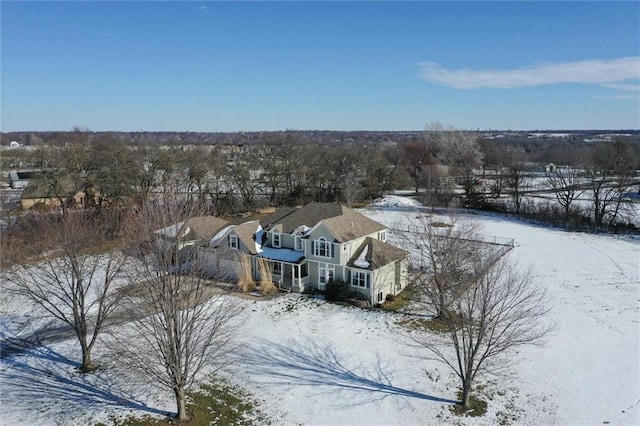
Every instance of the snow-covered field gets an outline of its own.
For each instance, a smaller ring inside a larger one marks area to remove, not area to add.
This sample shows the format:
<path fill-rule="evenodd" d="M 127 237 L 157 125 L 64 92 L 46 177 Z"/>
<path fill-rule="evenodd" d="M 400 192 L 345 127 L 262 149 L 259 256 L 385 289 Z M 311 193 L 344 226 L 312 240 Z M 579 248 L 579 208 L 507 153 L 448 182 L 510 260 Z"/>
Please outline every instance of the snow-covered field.
<path fill-rule="evenodd" d="M 452 373 L 440 364 L 417 360 L 403 341 L 403 330 L 397 323 L 401 315 L 326 304 L 323 300 L 290 294 L 268 301 L 237 300 L 244 306 L 245 319 L 234 369 L 225 375 L 264 403 L 261 408 L 276 424 L 382 424 L 386 425 L 495 424 L 505 420 L 517 424 L 640 424 L 640 348 L 640 240 L 636 238 L 569 232 L 522 223 L 495 215 L 461 215 L 461 219 L 473 219 L 482 225 L 484 234 L 515 238 L 516 245 L 510 256 L 523 269 L 533 264 L 538 278 L 553 296 L 554 305 L 549 319 L 559 326 L 545 347 L 528 347 L 511 356 L 517 362 L 507 378 L 482 377 L 479 382 L 488 385 L 484 393 L 491 397 L 487 415 L 481 418 L 457 418 L 448 411 L 459 385 Z M 89 424 L 128 414 L 160 414 L 174 410 L 171 396 L 128 375 L 104 346 L 96 348 L 95 359 L 106 367 L 95 374 L 83 376 L 76 372 L 77 347 L 72 338 L 5 358 L 0 365 L 1 423 L 9 425 Z M 401 223 L 427 211 L 411 210 L 416 204 L 407 198 L 389 196 L 375 204 L 385 210 L 366 209 L 361 212 L 385 224 Z M 3 295 L 0 305 L 0 330 L 6 338 L 32 312 L 23 302 Z M 24 333 L 34 326 L 26 325 Z"/>

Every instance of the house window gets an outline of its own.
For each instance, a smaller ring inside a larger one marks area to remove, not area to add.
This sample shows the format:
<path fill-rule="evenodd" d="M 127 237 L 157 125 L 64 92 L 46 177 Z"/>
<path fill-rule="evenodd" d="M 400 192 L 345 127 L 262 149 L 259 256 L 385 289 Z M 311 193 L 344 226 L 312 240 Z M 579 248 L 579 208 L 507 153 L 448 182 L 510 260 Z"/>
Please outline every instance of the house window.
<path fill-rule="evenodd" d="M 308 276 L 308 268 L 307 263 L 302 263 L 298 268 L 294 268 L 294 272 L 295 278 L 306 277 Z"/>
<path fill-rule="evenodd" d="M 294 243 L 294 247 L 295 251 L 304 251 L 303 241 L 301 237 L 299 236 L 295 236 Z"/>
<path fill-rule="evenodd" d="M 378 239 L 383 242 L 386 242 L 386 230 L 384 231 L 380 231 L 378 234 Z"/>
<path fill-rule="evenodd" d="M 274 262 L 273 265 L 273 274 L 278 275 L 282 275 L 282 263 L 280 262 Z"/>
<path fill-rule="evenodd" d="M 229 247 L 232 249 L 237 250 L 239 247 L 238 240 L 238 236 L 236 235 L 230 235 L 229 238 Z"/>
<path fill-rule="evenodd" d="M 357 271 L 353 271 L 351 275 L 351 285 L 354 286 L 364 288 L 369 288 L 369 274 L 366 272 Z"/>
<path fill-rule="evenodd" d="M 280 248 L 281 246 L 281 234 L 279 233 L 274 233 L 276 232 L 272 233 L 272 245 L 273 247 Z"/>
<path fill-rule="evenodd" d="M 314 255 L 320 257 L 324 257 L 328 258 L 331 257 L 331 244 L 324 237 L 320 237 L 318 240 L 314 241 Z"/>
<path fill-rule="evenodd" d="M 325 285 L 328 281 L 334 277 L 335 268 L 334 265 L 323 263 L 319 263 L 318 266 L 319 282 L 321 285 Z"/>
<path fill-rule="evenodd" d="M 379 292 L 377 295 L 377 302 L 379 303 L 383 301 L 383 292 Z"/>

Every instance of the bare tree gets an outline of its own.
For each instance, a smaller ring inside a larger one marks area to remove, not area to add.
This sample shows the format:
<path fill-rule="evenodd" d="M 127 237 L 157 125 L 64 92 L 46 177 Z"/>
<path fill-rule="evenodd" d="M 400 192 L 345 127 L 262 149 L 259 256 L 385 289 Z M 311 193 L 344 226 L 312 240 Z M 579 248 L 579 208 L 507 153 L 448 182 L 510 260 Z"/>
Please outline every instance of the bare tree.
<path fill-rule="evenodd" d="M 360 150 L 361 162 L 364 169 L 364 177 L 362 182 L 363 194 L 363 198 L 371 200 L 381 196 L 386 192 L 403 186 L 402 180 L 406 172 L 402 166 L 400 159 L 395 156 L 393 152 L 393 148 L 367 147 L 367 149 Z"/>
<path fill-rule="evenodd" d="M 509 169 L 502 167 L 496 167 L 493 174 L 490 185 L 490 190 L 492 195 L 496 198 L 500 198 L 504 189 L 507 185 L 509 172 Z"/>
<path fill-rule="evenodd" d="M 469 409 L 469 399 L 476 377 L 481 373 L 497 373 L 501 366 L 508 365 L 505 359 L 509 350 L 527 344 L 539 343 L 554 326 L 541 324 L 541 319 L 549 311 L 549 301 L 544 289 L 533 281 L 532 272 L 518 273 L 515 266 L 506 260 L 495 246 L 484 243 L 478 233 L 478 226 L 472 222 L 461 222 L 453 218 L 437 222 L 422 216 L 410 226 L 405 238 L 406 248 L 420 254 L 421 270 L 417 273 L 415 281 L 415 305 L 421 311 L 431 315 L 446 329 L 445 333 L 434 334 L 415 331 L 410 334 L 410 344 L 420 349 L 420 357 L 442 362 L 451 368 L 461 380 L 462 390 L 461 404 Z"/>
<path fill-rule="evenodd" d="M 419 255 L 419 271 L 414 278 L 417 300 L 421 306 L 425 307 L 438 318 L 444 318 L 449 309 L 451 304 L 468 285 L 470 279 L 475 273 L 474 269 L 481 265 L 480 258 L 482 246 L 477 236 L 478 232 L 478 226 L 472 222 L 462 222 L 453 217 L 448 218 L 443 221 L 433 221 L 430 217 L 419 216 L 408 226 L 408 232 L 404 234 L 404 244 L 406 249 Z"/>
<path fill-rule="evenodd" d="M 414 182 L 415 193 L 418 194 L 419 190 L 423 183 L 423 171 L 425 167 L 435 164 L 435 160 L 428 146 L 424 143 L 412 143 L 414 142 L 403 145 L 403 159 L 407 172 Z"/>
<path fill-rule="evenodd" d="M 449 167 L 449 173 L 454 176 L 464 191 L 463 202 L 470 207 L 476 207 L 481 201 L 483 194 L 476 189 L 476 168 L 481 165 L 481 150 L 477 140 L 477 134 L 473 132 L 460 130 L 450 126 L 445 126 L 439 123 L 432 123 L 427 126 L 426 135 L 426 143 L 429 151 L 433 153 L 439 162 Z"/>
<path fill-rule="evenodd" d="M 182 421 L 188 419 L 185 402 L 186 394 L 198 376 L 204 369 L 213 370 L 224 366 L 228 352 L 233 349 L 232 342 L 239 328 L 236 319 L 241 311 L 235 299 L 224 294 L 203 277 L 211 273 L 203 260 L 197 254 L 199 249 L 192 247 L 181 248 L 169 238 L 184 231 L 187 219 L 200 214 L 190 203 L 182 203 L 174 197 L 173 202 L 155 206 L 151 205 L 140 211 L 131 220 L 127 232 L 133 250 L 139 257 L 130 270 L 133 287 L 126 299 L 130 312 L 140 313 L 132 325 L 133 338 L 121 348 L 124 362 L 143 373 L 147 379 L 173 392 L 177 408 L 177 420 Z"/>
<path fill-rule="evenodd" d="M 564 219 L 567 220 L 569 216 L 571 205 L 575 199 L 579 197 L 584 190 L 579 187 L 583 183 L 580 174 L 580 170 L 572 167 L 559 167 L 554 170 L 549 172 L 547 176 L 547 183 L 554 192 L 554 195 L 557 201 L 564 209 Z"/>
<path fill-rule="evenodd" d="M 34 219 L 33 227 L 40 231 L 28 244 L 38 244 L 41 252 L 40 257 L 24 259 L 2 273 L 12 290 L 27 297 L 52 317 L 70 327 L 76 335 L 82 351 L 81 371 L 88 372 L 95 368 L 91 356 L 92 350 L 108 319 L 112 317 L 119 300 L 119 293 L 113 290 L 116 279 L 121 275 L 125 262 L 125 258 L 101 230 L 104 229 L 101 222 L 93 218 L 86 212 L 76 212 L 61 216 L 41 216 Z"/>
<path fill-rule="evenodd" d="M 510 166 L 507 179 L 507 187 L 510 193 L 515 211 L 516 214 L 520 214 L 526 189 L 528 185 L 525 167 L 520 163 L 515 163 Z"/>
<path fill-rule="evenodd" d="M 503 258 L 496 262 L 486 263 L 473 278 L 462 293 L 450 303 L 449 308 L 440 319 L 446 325 L 446 332 L 442 334 L 430 334 L 414 333 L 411 338 L 412 342 L 426 351 L 423 358 L 440 361 L 451 368 L 460 379 L 462 387 L 461 405 L 466 409 L 470 408 L 470 395 L 479 374 L 498 374 L 510 364 L 508 357 L 512 350 L 521 346 L 542 343 L 545 337 L 553 328 L 553 324 L 546 324 L 541 321 L 549 310 L 549 299 L 544 288 L 534 282 L 531 270 L 524 273 L 517 272 L 515 265 Z"/>
<path fill-rule="evenodd" d="M 200 147 L 198 147 L 185 152 L 183 157 L 187 181 L 187 190 L 190 198 L 192 198 L 195 191 L 197 196 L 196 199 L 199 207 L 203 208 L 206 203 L 205 193 L 207 184 L 207 177 L 209 170 L 209 161 L 210 155 L 206 150 Z"/>
<path fill-rule="evenodd" d="M 208 165 L 209 166 L 208 179 L 206 187 L 207 193 L 209 197 L 208 209 L 208 213 L 217 216 L 225 214 L 231 210 L 233 203 L 233 185 L 229 182 L 230 178 L 228 172 L 227 159 L 225 154 L 218 149 L 213 148 L 211 152 Z"/>
<path fill-rule="evenodd" d="M 112 135 L 106 134 L 99 137 L 93 142 L 89 151 L 90 160 L 88 161 L 86 178 L 87 182 L 87 201 L 93 201 L 98 209 L 102 209 L 107 206 L 120 204 L 132 198 L 136 193 L 136 185 L 141 171 L 135 160 L 133 150 L 123 142 L 117 139 Z M 89 197 L 90 193 L 94 196 Z"/>
<path fill-rule="evenodd" d="M 613 226 L 621 211 L 631 204 L 627 195 L 634 183 L 634 175 L 638 162 L 637 149 L 628 140 L 620 139 L 612 142 L 601 143 L 594 147 L 591 163 L 587 170 L 588 186 L 588 191 L 592 197 L 592 206 L 595 226 L 606 225 Z"/>
<path fill-rule="evenodd" d="M 235 157 L 232 163 L 229 167 L 229 172 L 230 178 L 233 183 L 235 189 L 240 195 L 244 209 L 249 210 L 253 209 L 256 205 L 256 199 L 264 187 L 262 183 L 262 174 L 263 170 L 259 167 L 261 159 L 257 156 L 255 152 L 248 150 L 243 150 Z"/>
<path fill-rule="evenodd" d="M 61 148 L 55 147 L 42 147 L 37 150 L 35 163 L 38 173 L 25 190 L 25 195 L 32 195 L 38 194 L 39 198 L 56 200 L 53 204 L 59 206 L 62 214 L 66 216 L 71 205 L 75 204 L 74 196 L 86 187 L 86 180 L 85 176 L 88 157 L 86 146 L 82 145 L 75 145 Z"/>

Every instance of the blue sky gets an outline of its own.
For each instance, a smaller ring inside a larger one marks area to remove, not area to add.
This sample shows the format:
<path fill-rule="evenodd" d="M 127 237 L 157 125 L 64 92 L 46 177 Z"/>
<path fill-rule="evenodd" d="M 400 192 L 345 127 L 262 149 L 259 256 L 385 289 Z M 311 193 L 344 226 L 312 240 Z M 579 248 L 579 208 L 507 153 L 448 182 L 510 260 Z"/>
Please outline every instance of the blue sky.
<path fill-rule="evenodd" d="M 636 2 L 100 2 L 1 2 L 2 130 L 68 130 L 77 125 L 94 130 L 248 131 L 297 129 L 360 130 L 418 130 L 435 121 L 465 129 L 640 129 L 640 3 Z"/>

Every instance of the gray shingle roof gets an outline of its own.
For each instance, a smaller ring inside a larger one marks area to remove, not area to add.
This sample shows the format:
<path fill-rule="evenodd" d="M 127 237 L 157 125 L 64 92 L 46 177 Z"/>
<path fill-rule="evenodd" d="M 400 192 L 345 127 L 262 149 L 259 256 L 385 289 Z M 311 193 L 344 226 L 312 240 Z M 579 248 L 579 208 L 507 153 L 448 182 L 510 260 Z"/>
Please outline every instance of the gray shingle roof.
<path fill-rule="evenodd" d="M 187 226 L 190 231 L 187 235 L 184 235 L 182 239 L 187 240 L 198 240 L 209 241 L 214 235 L 228 224 L 228 221 L 212 216 L 201 216 L 199 217 L 195 217 L 188 219 L 183 227 L 186 231 Z"/>
<path fill-rule="evenodd" d="M 394 261 L 406 258 L 408 256 L 408 252 L 385 242 L 369 237 L 367 237 L 347 263 L 347 266 L 352 267 L 356 267 L 364 269 L 374 270 Z M 365 248 L 367 248 L 365 259 L 369 264 L 368 268 L 364 268 L 355 265 L 355 261 L 359 258 Z"/>
<path fill-rule="evenodd" d="M 283 233 L 290 234 L 301 226 L 313 227 L 321 222 L 331 231 L 339 242 L 344 242 L 386 229 L 385 226 L 354 211 L 339 204 L 312 202 L 300 208 L 282 208 L 261 220 L 262 227 L 267 231 L 277 230 Z"/>
<path fill-rule="evenodd" d="M 336 238 L 337 242 L 341 243 L 375 233 L 386 229 L 387 227 L 359 213 L 345 207 L 343 207 L 343 215 L 322 220 L 322 222 Z"/>
<path fill-rule="evenodd" d="M 289 234 L 299 227 L 303 225 L 310 227 L 314 226 L 323 219 L 334 217 L 342 214 L 342 206 L 338 204 L 313 202 L 299 208 L 289 208 L 291 207 L 280 208 L 272 215 L 261 220 L 264 229 L 268 231 L 280 224 L 281 232 Z"/>
<path fill-rule="evenodd" d="M 257 221 L 250 221 L 239 225 L 235 225 L 233 229 L 238 236 L 240 240 L 243 244 L 248 250 L 250 254 L 256 254 L 256 248 L 255 243 L 254 236 L 258 228 L 259 222 Z"/>

